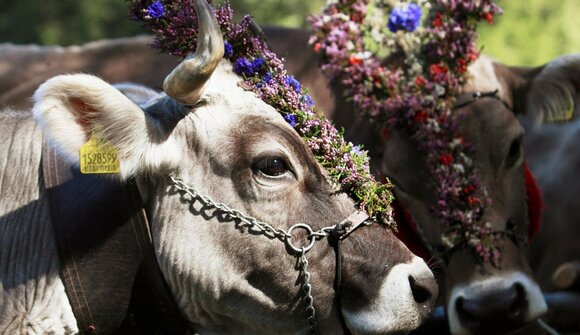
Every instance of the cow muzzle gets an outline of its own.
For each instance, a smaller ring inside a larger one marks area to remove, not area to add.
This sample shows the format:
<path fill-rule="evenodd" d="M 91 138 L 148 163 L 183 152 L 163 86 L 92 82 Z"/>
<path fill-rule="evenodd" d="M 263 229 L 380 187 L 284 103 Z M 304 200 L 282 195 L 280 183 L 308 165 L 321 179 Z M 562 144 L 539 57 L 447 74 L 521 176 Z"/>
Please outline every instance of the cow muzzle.
<path fill-rule="evenodd" d="M 405 334 L 415 329 L 425 321 L 429 316 L 436 301 L 438 293 L 438 287 L 433 274 L 421 257 L 414 256 L 409 262 L 395 265 L 383 282 L 378 292 L 378 296 L 369 304 L 360 309 L 343 308 L 343 313 L 348 329 L 354 334 Z"/>
<path fill-rule="evenodd" d="M 537 284 L 526 275 L 520 272 L 512 272 L 497 276 L 459 287 L 453 288 L 448 304 L 449 323 L 452 334 L 505 334 L 521 328 L 537 319 L 547 311 L 547 306 L 540 289 Z"/>

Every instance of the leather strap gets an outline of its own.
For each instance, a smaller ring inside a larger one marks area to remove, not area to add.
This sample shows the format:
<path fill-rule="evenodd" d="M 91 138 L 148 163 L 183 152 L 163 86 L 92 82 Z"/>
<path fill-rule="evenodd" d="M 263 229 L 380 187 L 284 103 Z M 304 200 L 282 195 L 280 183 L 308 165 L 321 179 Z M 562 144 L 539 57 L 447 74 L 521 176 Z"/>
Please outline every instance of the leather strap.
<path fill-rule="evenodd" d="M 50 211 L 60 263 L 60 273 L 81 334 L 109 334 L 134 325 L 125 319 L 128 314 L 133 319 L 162 318 L 161 322 L 154 323 L 166 334 L 186 334 L 185 324 L 174 305 L 165 287 L 155 256 L 146 215 L 135 183 L 131 181 L 124 185 L 110 176 L 81 174 L 78 168 L 69 167 L 57 153 L 45 144 L 43 150 L 43 165 L 44 181 L 50 204 Z M 132 297 L 141 301 L 153 301 L 148 310 L 131 301 Z M 138 285 L 134 287 L 138 271 L 141 276 L 137 281 Z M 129 312 L 130 301 L 132 308 Z"/>

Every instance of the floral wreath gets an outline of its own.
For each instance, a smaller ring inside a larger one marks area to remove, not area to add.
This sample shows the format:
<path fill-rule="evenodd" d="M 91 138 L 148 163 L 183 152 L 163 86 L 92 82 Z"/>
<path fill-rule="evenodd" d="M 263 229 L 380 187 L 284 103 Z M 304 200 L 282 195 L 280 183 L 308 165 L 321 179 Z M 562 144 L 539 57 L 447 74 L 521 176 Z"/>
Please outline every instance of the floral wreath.
<path fill-rule="evenodd" d="M 372 219 L 395 229 L 392 211 L 390 204 L 393 198 L 391 191 L 392 185 L 378 183 L 370 173 L 367 153 L 358 146 L 344 140 L 342 132 L 337 130 L 332 123 L 318 113 L 307 90 L 292 76 L 288 75 L 283 65 L 283 61 L 272 52 L 260 35 L 256 33 L 255 25 L 250 17 L 246 16 L 237 24 L 233 22 L 233 12 L 230 5 L 227 1 L 213 9 L 224 38 L 224 57 L 232 62 L 234 71 L 243 78 L 241 86 L 256 93 L 258 97 L 275 108 L 305 141 L 319 162 L 327 171 L 337 191 L 346 193 L 354 200 L 358 208 L 366 211 Z M 197 38 L 197 20 L 192 0 L 129 0 L 130 12 L 133 17 L 155 33 L 154 47 L 172 55 L 184 57 L 195 51 Z"/>
<path fill-rule="evenodd" d="M 474 149 L 458 134 L 458 122 L 462 116 L 452 112 L 456 97 L 467 78 L 467 66 L 479 57 L 475 41 L 477 24 L 483 20 L 493 23 L 494 16 L 502 10 L 491 0 L 365 0 L 330 0 L 320 15 L 310 17 L 313 33 L 310 42 L 321 57 L 321 67 L 325 73 L 342 84 L 345 96 L 350 97 L 358 110 L 364 111 L 365 115 L 378 121 L 386 121 L 386 128 L 396 126 L 408 130 L 421 151 L 426 155 L 426 163 L 434 180 L 433 189 L 439 197 L 432 211 L 444 228 L 442 239 L 445 249 L 450 250 L 461 245 L 471 246 L 480 260 L 499 266 L 501 239 L 488 222 L 478 224 L 485 208 L 491 201 L 480 182 L 470 156 Z M 430 16 L 423 18 L 423 9 L 430 10 Z"/>

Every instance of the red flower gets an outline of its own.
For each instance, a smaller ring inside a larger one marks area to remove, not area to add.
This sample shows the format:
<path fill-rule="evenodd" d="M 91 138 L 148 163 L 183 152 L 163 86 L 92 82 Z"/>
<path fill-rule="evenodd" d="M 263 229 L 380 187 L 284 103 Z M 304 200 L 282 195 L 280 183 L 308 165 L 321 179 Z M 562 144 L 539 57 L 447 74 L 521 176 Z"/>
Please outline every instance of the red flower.
<path fill-rule="evenodd" d="M 363 63 L 362 59 L 359 58 L 353 55 L 352 54 L 349 58 L 349 63 L 352 65 L 359 65 Z"/>
<path fill-rule="evenodd" d="M 437 64 L 432 64 L 430 67 L 430 71 L 432 75 L 438 75 L 447 73 L 448 71 L 447 67 L 446 67 L 441 63 Z"/>
<path fill-rule="evenodd" d="M 468 58 L 470 62 L 474 62 L 479 56 L 479 52 L 470 52 L 467 54 L 467 58 Z"/>
<path fill-rule="evenodd" d="M 488 12 L 485 13 L 481 16 L 490 23 L 488 24 L 493 24 L 494 18 L 492 13 Z"/>
<path fill-rule="evenodd" d="M 427 118 L 428 117 L 427 113 L 423 111 L 420 111 L 415 114 L 414 119 L 415 122 L 420 123 L 424 122 Z"/>
<path fill-rule="evenodd" d="M 314 52 L 318 52 L 322 47 L 323 46 L 319 43 L 315 43 L 313 47 L 314 51 Z"/>
<path fill-rule="evenodd" d="M 477 204 L 481 203 L 481 200 L 477 197 L 473 197 L 470 196 L 467 198 L 467 202 L 471 205 Z"/>
<path fill-rule="evenodd" d="M 383 72 L 382 68 L 379 68 L 375 71 L 373 71 L 372 76 L 374 84 L 379 85 L 382 83 L 382 79 L 381 76 Z"/>
<path fill-rule="evenodd" d="M 453 160 L 453 159 L 452 155 L 449 153 L 445 153 L 440 156 L 440 161 L 443 165 L 447 166 L 451 164 Z"/>
<path fill-rule="evenodd" d="M 460 74 L 464 73 L 467 69 L 467 61 L 465 59 L 461 58 L 459 59 L 458 60 L 458 66 L 457 70 L 459 74 Z"/>
<path fill-rule="evenodd" d="M 351 15 L 351 19 L 353 22 L 357 22 L 362 23 L 363 19 L 363 17 L 358 13 Z"/>
<path fill-rule="evenodd" d="M 476 189 L 477 188 L 473 185 L 469 185 L 463 188 L 464 195 L 465 194 L 469 194 L 473 193 Z"/>
<path fill-rule="evenodd" d="M 421 75 L 418 75 L 415 79 L 415 84 L 420 87 L 424 86 L 428 83 L 427 82 Z"/>
<path fill-rule="evenodd" d="M 432 22 L 433 27 L 438 27 L 442 26 L 443 22 L 442 21 L 442 16 L 441 12 L 437 12 L 433 21 Z"/>

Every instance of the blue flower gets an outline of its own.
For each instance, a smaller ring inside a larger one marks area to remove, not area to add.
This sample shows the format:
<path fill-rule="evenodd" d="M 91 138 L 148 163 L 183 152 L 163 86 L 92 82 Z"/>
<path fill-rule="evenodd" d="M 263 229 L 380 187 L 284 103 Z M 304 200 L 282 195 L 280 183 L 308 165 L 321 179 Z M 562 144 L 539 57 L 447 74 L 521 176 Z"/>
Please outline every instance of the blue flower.
<path fill-rule="evenodd" d="M 296 80 L 294 76 L 291 75 L 285 78 L 285 83 L 287 86 L 291 86 L 294 90 L 295 92 L 299 93 L 301 88 L 301 87 L 300 83 Z"/>
<path fill-rule="evenodd" d="M 266 73 L 262 79 L 262 82 L 266 84 L 269 84 L 271 82 L 272 78 L 272 76 L 270 72 Z"/>
<path fill-rule="evenodd" d="M 257 58 L 250 62 L 247 58 L 241 57 L 234 62 L 234 71 L 238 74 L 242 74 L 248 77 L 252 76 L 258 72 L 264 67 L 265 63 L 264 59 L 260 58 Z"/>
<path fill-rule="evenodd" d="M 293 128 L 296 124 L 296 116 L 293 114 L 286 114 L 285 116 L 284 114 L 284 118 Z"/>
<path fill-rule="evenodd" d="M 263 58 L 257 58 L 253 60 L 252 65 L 252 66 L 254 73 L 259 72 L 261 68 L 265 65 L 265 62 Z"/>
<path fill-rule="evenodd" d="M 354 145 L 352 148 L 351 153 L 357 156 L 358 156 L 362 155 L 364 151 L 362 149 L 359 145 Z"/>
<path fill-rule="evenodd" d="M 224 41 L 224 55 L 226 58 L 230 57 L 233 53 L 233 46 L 229 43 L 226 41 Z"/>
<path fill-rule="evenodd" d="M 253 73 L 252 63 L 247 59 L 243 57 L 240 57 L 235 61 L 234 66 L 234 71 L 238 74 L 242 74 L 246 76 L 251 76 L 254 72 Z"/>
<path fill-rule="evenodd" d="M 309 106 L 313 106 L 314 104 L 313 100 L 312 99 L 309 95 L 306 95 L 302 96 L 302 102 L 306 103 Z"/>
<path fill-rule="evenodd" d="M 157 0 L 153 2 L 147 7 L 147 14 L 152 18 L 157 19 L 161 18 L 164 14 L 164 9 L 163 5 L 160 0 Z"/>
<path fill-rule="evenodd" d="M 411 3 L 405 8 L 394 8 L 389 18 L 387 26 L 391 32 L 395 32 L 401 30 L 405 30 L 411 32 L 415 30 L 418 26 L 420 22 L 422 15 L 422 8 L 415 3 Z"/>

